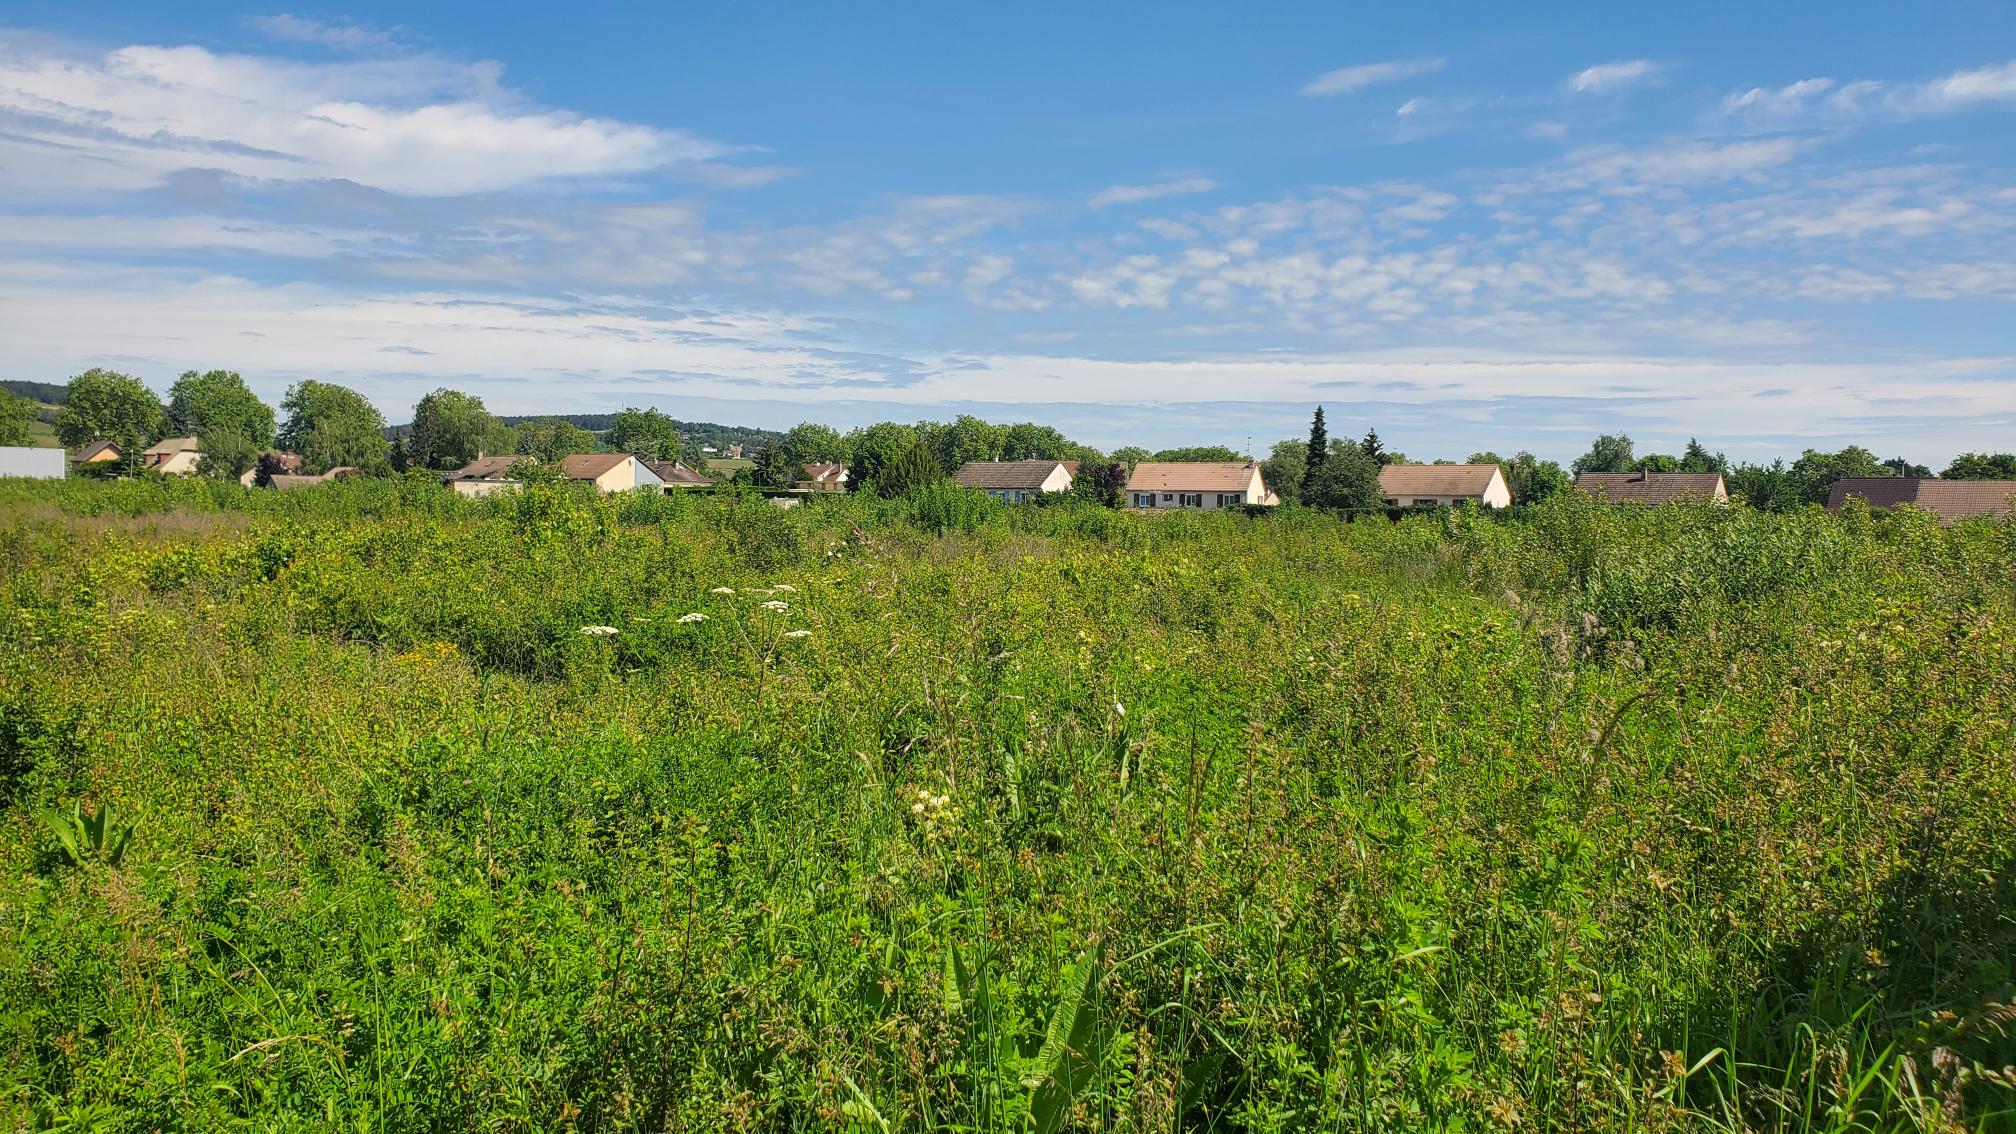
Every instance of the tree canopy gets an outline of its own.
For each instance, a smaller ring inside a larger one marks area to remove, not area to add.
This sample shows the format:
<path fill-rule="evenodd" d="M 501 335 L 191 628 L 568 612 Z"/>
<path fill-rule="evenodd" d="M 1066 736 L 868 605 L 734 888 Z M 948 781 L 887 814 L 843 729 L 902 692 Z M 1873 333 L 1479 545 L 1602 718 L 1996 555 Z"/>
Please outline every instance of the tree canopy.
<path fill-rule="evenodd" d="M 207 476 L 235 477 L 253 467 L 260 454 L 272 446 L 275 438 L 275 412 L 252 392 L 238 372 L 224 370 L 190 371 L 183 373 L 172 386 L 166 411 L 167 429 L 176 436 L 195 436 L 203 456 L 198 471 Z"/>
<path fill-rule="evenodd" d="M 38 411 L 35 404 L 10 392 L 0 390 L 0 446 L 28 446 L 33 442 L 32 425 L 36 420 Z"/>
<path fill-rule="evenodd" d="M 1637 466 L 1633 456 L 1633 443 L 1627 434 L 1605 434 L 1597 437 L 1592 444 L 1590 450 L 1574 461 L 1571 467 L 1576 475 L 1586 472 L 1621 473 L 1635 471 Z"/>
<path fill-rule="evenodd" d="M 2016 480 L 2016 454 L 2005 453 L 1991 454 L 1967 452 L 1956 457 L 1944 471 L 1943 476 L 1950 479 L 1993 480 Z"/>
<path fill-rule="evenodd" d="M 794 466 L 822 463 L 847 463 L 849 456 L 847 440 L 835 429 L 826 425 L 807 422 L 795 426 L 787 432 L 781 442 L 764 450 L 766 457 L 771 449 L 779 450 L 783 459 Z"/>
<path fill-rule="evenodd" d="M 554 463 L 566 456 L 596 451 L 598 444 L 595 435 L 587 429 L 558 418 L 544 418 L 522 421 L 515 427 L 517 452 L 536 456 L 543 462 Z"/>
<path fill-rule="evenodd" d="M 684 438 L 679 423 L 655 408 L 642 409 L 627 407 L 614 417 L 608 436 L 609 448 L 615 452 L 629 453 L 645 460 L 672 460 L 682 456 Z"/>
<path fill-rule="evenodd" d="M 301 456 L 305 472 L 318 473 L 337 467 L 352 467 L 371 472 L 385 471 L 389 466 L 385 423 L 379 411 L 358 392 L 340 385 L 309 379 L 290 387 L 280 406 L 286 417 L 277 437 L 278 445 Z"/>
<path fill-rule="evenodd" d="M 1316 468 L 1316 474 L 1302 487 L 1302 502 L 1313 507 L 1349 510 L 1377 509 L 1383 500 L 1378 481 L 1381 465 L 1358 444 L 1339 439 L 1332 442 L 1330 452 Z"/>
<path fill-rule="evenodd" d="M 137 467 L 144 449 L 164 435 L 166 417 L 158 396 L 135 377 L 94 367 L 71 379 L 67 397 L 54 427 L 63 446 L 73 449 L 96 441 L 111 441 L 122 453 L 118 463 L 125 472 Z"/>
<path fill-rule="evenodd" d="M 410 465 L 429 469 L 452 469 L 461 467 L 482 456 L 512 453 L 517 449 L 513 431 L 489 413 L 480 397 L 442 387 L 423 397 L 415 406 L 406 456 Z"/>
<path fill-rule="evenodd" d="M 850 457 L 849 488 L 856 491 L 874 489 L 881 473 L 901 460 L 918 443 L 919 435 L 915 425 L 895 422 L 881 422 L 852 430 L 845 439 Z"/>

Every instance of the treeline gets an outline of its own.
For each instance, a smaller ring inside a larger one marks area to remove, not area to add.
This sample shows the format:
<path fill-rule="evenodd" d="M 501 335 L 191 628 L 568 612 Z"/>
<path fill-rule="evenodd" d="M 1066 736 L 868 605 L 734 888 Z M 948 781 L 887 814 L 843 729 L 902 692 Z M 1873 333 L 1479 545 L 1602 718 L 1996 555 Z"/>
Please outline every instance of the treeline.
<path fill-rule="evenodd" d="M 122 453 L 109 472 L 134 472 L 144 449 L 165 436 L 196 436 L 204 475 L 236 478 L 274 448 L 299 455 L 309 474 L 347 466 L 369 473 L 455 469 L 485 455 L 530 454 L 549 462 L 574 453 L 610 451 L 701 466 L 703 445 L 761 444 L 751 467 L 736 471 L 736 481 L 782 487 L 804 480 L 808 465 L 848 465 L 850 488 L 900 496 L 944 479 L 969 461 L 1059 460 L 1080 462 L 1074 494 L 1117 507 L 1131 467 L 1143 461 L 1243 461 L 1251 458 L 1221 445 L 1151 450 L 1129 446 L 1104 453 L 1034 421 L 999 425 L 967 414 L 948 422 L 881 422 L 845 431 L 805 422 L 784 433 L 680 421 L 654 409 L 627 408 L 614 414 L 499 417 L 474 395 L 443 387 L 416 402 L 410 424 L 393 429 L 361 393 L 336 384 L 307 379 L 289 388 L 276 414 L 232 370 L 188 371 L 175 380 L 166 403 L 136 377 L 94 368 L 63 385 L 11 382 L 0 393 L 0 445 L 28 445 L 38 407 L 15 392 L 23 389 L 61 407 L 54 422 L 59 441 L 72 449 L 98 441 L 113 441 Z M 1525 451 L 1471 453 L 1465 462 L 1499 464 L 1517 505 L 1535 503 L 1568 487 L 1581 472 L 1714 472 L 1724 474 L 1729 490 L 1759 508 L 1783 510 L 1824 501 L 1833 482 L 1844 477 L 1931 476 L 1931 469 L 1898 456 L 1884 461 L 1859 445 L 1832 452 L 1807 449 L 1795 460 L 1741 465 L 1691 439 L 1680 454 L 1637 454 L 1628 435 L 1605 433 L 1567 467 Z M 1421 463 L 1386 448 L 1373 427 L 1356 441 L 1330 437 L 1322 407 L 1316 408 L 1308 437 L 1279 440 L 1260 464 L 1268 485 L 1286 502 L 1347 511 L 1381 507 L 1378 469 L 1393 463 Z M 2016 479 L 2016 453 L 1965 453 L 1939 474 L 1955 479 Z"/>

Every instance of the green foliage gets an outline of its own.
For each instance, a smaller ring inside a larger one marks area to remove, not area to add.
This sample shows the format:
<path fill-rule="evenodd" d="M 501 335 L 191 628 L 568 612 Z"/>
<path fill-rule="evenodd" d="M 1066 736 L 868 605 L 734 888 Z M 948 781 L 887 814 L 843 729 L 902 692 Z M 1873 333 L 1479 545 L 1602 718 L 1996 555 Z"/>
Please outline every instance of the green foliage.
<path fill-rule="evenodd" d="M 199 372 L 191 370 L 182 374 L 171 388 L 166 414 L 169 435 L 196 437 L 203 456 L 198 471 L 207 477 L 234 478 L 255 465 L 260 453 L 271 447 L 275 437 L 274 411 L 256 396 L 236 372 L 221 370 Z"/>
<path fill-rule="evenodd" d="M 1130 474 L 1128 467 L 1122 462 L 1094 460 L 1081 463 L 1072 481 L 1071 495 L 1085 502 L 1107 508 L 1118 508 L 1123 505 L 1124 489 Z"/>
<path fill-rule="evenodd" d="M 1003 433 L 999 459 L 1006 461 L 1029 460 L 1086 460 L 1098 456 L 1095 452 L 1071 441 L 1055 428 L 1028 422 L 1010 424 Z"/>
<path fill-rule="evenodd" d="M 1690 438 L 1687 446 L 1678 463 L 1678 471 L 1693 473 L 1726 472 L 1729 466 L 1726 456 L 1719 452 L 1711 452 L 1699 443 L 1697 439 Z"/>
<path fill-rule="evenodd" d="M 992 424 L 972 415 L 961 415 L 949 424 L 923 423 L 918 428 L 942 470 L 949 474 L 970 461 L 990 461 L 999 459 L 1006 441 L 1007 428 Z"/>
<path fill-rule="evenodd" d="M 494 456 L 517 452 L 517 438 L 511 429 L 488 413 L 481 398 L 442 387 L 422 397 L 414 408 L 406 458 L 411 467 L 444 470 L 460 468 L 482 456 Z"/>
<path fill-rule="evenodd" d="M 119 470 L 129 472 L 138 467 L 142 452 L 163 434 L 165 415 L 158 397 L 136 378 L 115 372 L 94 368 L 74 377 L 54 427 L 62 445 L 72 450 L 96 441 L 112 441 L 120 450 Z"/>
<path fill-rule="evenodd" d="M 277 435 L 277 445 L 303 457 L 304 472 L 315 475 L 335 467 L 354 467 L 371 474 L 389 471 L 388 448 L 383 417 L 360 393 L 340 385 L 309 379 L 293 385 L 282 400 L 281 411 L 287 416 Z"/>
<path fill-rule="evenodd" d="M 1991 454 L 1969 452 L 1961 454 L 1953 460 L 1941 475 L 1950 479 L 2016 480 L 2016 454 L 2005 453 Z M 1921 472 L 1900 472 L 1900 475 L 1926 475 Z"/>
<path fill-rule="evenodd" d="M 1850 446 L 1836 453 L 1828 453 L 1807 448 L 1789 470 L 1789 488 L 1799 501 L 1809 504 L 1825 504 L 1834 481 L 1849 477 L 1887 477 L 1895 474 L 1870 451 L 1859 446 Z"/>
<path fill-rule="evenodd" d="M 629 453 L 645 460 L 672 460 L 681 457 L 684 441 L 680 424 L 656 408 L 642 409 L 628 407 L 614 416 L 608 435 L 608 449 L 613 452 Z"/>
<path fill-rule="evenodd" d="M 1557 462 L 1540 460 L 1529 452 L 1523 450 L 1506 460 L 1492 451 L 1470 454 L 1467 463 L 1476 464 L 1494 463 L 1499 465 L 1515 506 L 1537 503 L 1572 486 L 1572 478 Z"/>
<path fill-rule="evenodd" d="M 803 465 L 793 461 L 781 444 L 768 447 L 759 454 L 750 473 L 750 483 L 758 486 L 776 488 L 788 488 L 807 478 Z"/>
<path fill-rule="evenodd" d="M 1302 498 L 1302 483 L 1307 465 L 1308 444 L 1302 439 L 1291 438 L 1276 442 L 1267 458 L 1261 462 L 1262 477 L 1269 488 L 1274 491 L 1284 505 L 1299 503 Z"/>
<path fill-rule="evenodd" d="M 1315 467 L 1315 476 L 1302 487 L 1301 502 L 1313 507 L 1344 510 L 1366 510 L 1380 507 L 1383 503 L 1378 477 L 1381 465 L 1358 445 L 1341 439 L 1333 442 L 1329 456 Z"/>
<path fill-rule="evenodd" d="M 774 449 L 789 464 L 799 466 L 818 463 L 847 463 L 850 456 L 846 438 L 830 426 L 814 423 L 802 423 L 787 431 L 782 442 L 764 449 L 765 456 Z"/>
<path fill-rule="evenodd" d="M 1158 451 L 1150 459 L 1159 462 L 1245 462 L 1246 456 L 1221 445 L 1172 448 Z"/>
<path fill-rule="evenodd" d="M 1126 446 L 1113 451 L 1111 456 L 1114 461 L 1125 463 L 1131 470 L 1134 466 L 1146 461 L 1152 461 L 1158 459 L 1150 450 L 1136 446 Z"/>
<path fill-rule="evenodd" d="M 1302 448 L 1304 464 L 1297 486 L 1298 496 L 1314 501 L 1323 495 L 1319 488 L 1323 470 L 1330 448 L 1323 408 L 1319 404 L 1314 412 L 1308 437 Z M 1369 451 L 1365 454 L 1376 460 L 1378 455 Z M 1280 455 L 1281 447 L 1277 444 L 1275 453 Z"/>
<path fill-rule="evenodd" d="M 919 436 L 915 426 L 892 422 L 883 422 L 852 430 L 845 439 L 850 458 L 849 491 L 872 489 L 877 483 L 883 471 L 899 461 L 916 445 Z"/>
<path fill-rule="evenodd" d="M 1375 428 L 1369 428 L 1359 445 L 1360 451 L 1381 465 L 1397 463 L 1403 463 L 1405 459 L 1404 455 L 1387 451 Z"/>
<path fill-rule="evenodd" d="M 560 482 L 470 501 L 417 474 L 269 494 L 196 479 L 0 482 L 0 1051 L 9 1114 L 21 1129 L 1135 1130 L 1998 1131 L 2016 1115 L 2016 869 L 2007 833 L 2016 787 L 2007 680 L 2016 669 L 2016 525 L 1857 511 L 1605 507 L 1572 491 L 1505 515 L 1135 514 L 1081 506 L 1004 508 L 942 483 L 900 500 L 833 494 L 784 511 L 749 493 L 599 495 Z"/>
<path fill-rule="evenodd" d="M 599 444 L 593 433 L 565 420 L 556 418 L 526 419 L 513 427 L 517 443 L 517 452 L 538 457 L 540 461 L 550 464 L 556 463 L 566 456 L 596 452 Z"/>
<path fill-rule="evenodd" d="M 33 424 L 38 420 L 38 412 L 35 404 L 10 392 L 0 391 L 0 446 L 27 446 L 33 443 Z"/>
<path fill-rule="evenodd" d="M 885 499 L 905 496 L 933 485 L 944 479 L 946 474 L 939 460 L 921 439 L 917 439 L 896 462 L 883 468 L 877 473 L 872 486 L 875 494 Z"/>
<path fill-rule="evenodd" d="M 1633 471 L 1638 466 L 1633 455 L 1633 443 L 1627 435 L 1619 434 L 1615 435 L 1605 434 L 1597 437 L 1592 444 L 1590 450 L 1574 461 L 1571 466 L 1572 472 L 1577 475 L 1586 472 L 1620 473 Z"/>

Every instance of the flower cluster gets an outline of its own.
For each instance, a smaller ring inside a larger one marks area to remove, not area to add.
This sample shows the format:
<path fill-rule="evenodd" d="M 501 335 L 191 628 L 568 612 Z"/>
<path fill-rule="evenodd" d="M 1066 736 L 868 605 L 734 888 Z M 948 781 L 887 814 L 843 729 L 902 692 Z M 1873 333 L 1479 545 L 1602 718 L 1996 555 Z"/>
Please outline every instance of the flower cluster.
<path fill-rule="evenodd" d="M 694 623 L 706 621 L 708 617 L 706 614 L 698 612 L 692 612 L 679 617 L 676 621 L 680 623 Z"/>
<path fill-rule="evenodd" d="M 910 808 L 927 840 L 933 842 L 951 833 L 956 828 L 957 812 L 951 805 L 951 798 L 947 795 L 933 793 L 927 789 L 919 789 Z"/>
<path fill-rule="evenodd" d="M 591 636 L 609 636 L 618 634 L 619 630 L 615 627 L 603 625 L 593 625 L 580 628 L 580 634 Z"/>

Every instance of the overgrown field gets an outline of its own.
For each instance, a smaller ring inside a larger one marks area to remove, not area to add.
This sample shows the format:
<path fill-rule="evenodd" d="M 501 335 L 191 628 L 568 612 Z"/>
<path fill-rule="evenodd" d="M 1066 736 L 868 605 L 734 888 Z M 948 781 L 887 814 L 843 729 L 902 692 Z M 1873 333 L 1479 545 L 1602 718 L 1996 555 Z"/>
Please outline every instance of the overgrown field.
<path fill-rule="evenodd" d="M 2016 1107 L 2016 525 L 1939 528 L 1924 517 L 1601 507 L 1569 495 L 1514 518 L 1451 514 L 1349 523 L 1314 514 L 1133 517 L 1089 508 L 993 509 L 943 492 L 918 502 L 826 499 L 790 513 L 738 498 L 592 499 L 562 488 L 463 502 L 424 482 L 378 481 L 281 494 L 190 484 L 0 485 L 0 1108 L 19 1127 L 124 1130 L 2011 1130 Z"/>

